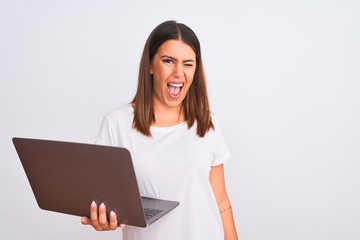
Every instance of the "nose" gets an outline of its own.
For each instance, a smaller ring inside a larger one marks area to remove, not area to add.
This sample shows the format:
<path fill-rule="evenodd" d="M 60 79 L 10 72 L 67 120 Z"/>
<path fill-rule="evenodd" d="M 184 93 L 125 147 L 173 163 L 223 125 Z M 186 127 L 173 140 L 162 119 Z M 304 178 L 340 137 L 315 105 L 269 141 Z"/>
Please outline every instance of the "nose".
<path fill-rule="evenodd" d="M 182 65 L 180 64 L 176 64 L 173 70 L 173 76 L 177 78 L 180 78 L 184 76 L 184 70 Z"/>

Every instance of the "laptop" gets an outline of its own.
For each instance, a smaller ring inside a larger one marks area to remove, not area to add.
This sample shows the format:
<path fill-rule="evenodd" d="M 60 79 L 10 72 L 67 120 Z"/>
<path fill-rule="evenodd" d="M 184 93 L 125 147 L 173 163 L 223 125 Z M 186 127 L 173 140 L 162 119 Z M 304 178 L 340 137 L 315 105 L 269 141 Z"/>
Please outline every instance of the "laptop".
<path fill-rule="evenodd" d="M 38 204 L 41 209 L 79 216 L 90 216 L 90 204 L 94 200 L 98 205 L 103 202 L 106 206 L 108 217 L 111 210 L 115 212 L 119 223 L 141 227 L 146 227 L 158 220 L 179 205 L 179 202 L 143 197 L 140 194 L 132 161 L 130 152 L 125 148 L 89 144 L 37 139 L 19 138 L 13 138 L 13 142 Z"/>

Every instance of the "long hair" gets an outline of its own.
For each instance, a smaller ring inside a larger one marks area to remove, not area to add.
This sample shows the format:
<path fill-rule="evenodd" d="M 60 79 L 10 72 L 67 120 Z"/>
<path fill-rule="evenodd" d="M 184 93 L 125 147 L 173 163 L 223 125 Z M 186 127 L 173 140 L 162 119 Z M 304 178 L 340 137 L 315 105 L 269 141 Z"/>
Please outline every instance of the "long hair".
<path fill-rule="evenodd" d="M 173 21 L 166 21 L 157 26 L 150 34 L 145 44 L 140 63 L 138 81 L 137 91 L 132 102 L 134 109 L 134 114 L 133 127 L 146 136 L 151 136 L 150 127 L 155 120 L 153 101 L 153 80 L 150 74 L 150 66 L 154 56 L 157 52 L 158 48 L 165 42 L 169 40 L 179 40 L 190 46 L 194 50 L 196 57 L 196 68 L 193 81 L 182 103 L 182 108 L 189 130 L 196 121 L 197 127 L 197 135 L 202 138 L 209 130 L 214 128 L 211 117 L 204 70 L 201 55 L 200 43 L 194 32 L 184 24 Z"/>

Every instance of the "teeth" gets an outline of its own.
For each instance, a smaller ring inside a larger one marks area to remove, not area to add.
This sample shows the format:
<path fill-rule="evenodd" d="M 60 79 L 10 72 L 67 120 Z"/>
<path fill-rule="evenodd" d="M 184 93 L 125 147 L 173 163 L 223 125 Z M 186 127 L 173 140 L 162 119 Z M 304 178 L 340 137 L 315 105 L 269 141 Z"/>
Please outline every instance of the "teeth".
<path fill-rule="evenodd" d="M 178 84 L 172 83 L 168 83 L 169 86 L 178 87 L 178 88 L 183 87 L 184 84 Z"/>

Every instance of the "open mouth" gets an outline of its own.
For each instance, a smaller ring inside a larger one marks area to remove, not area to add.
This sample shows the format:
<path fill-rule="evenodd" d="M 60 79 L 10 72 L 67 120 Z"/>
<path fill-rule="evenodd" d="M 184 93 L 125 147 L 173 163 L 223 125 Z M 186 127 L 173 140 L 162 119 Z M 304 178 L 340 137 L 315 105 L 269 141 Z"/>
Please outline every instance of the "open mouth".
<path fill-rule="evenodd" d="M 181 90 L 184 85 L 184 83 L 168 83 L 167 85 L 168 91 L 172 98 L 173 97 L 178 97 L 180 94 Z"/>

